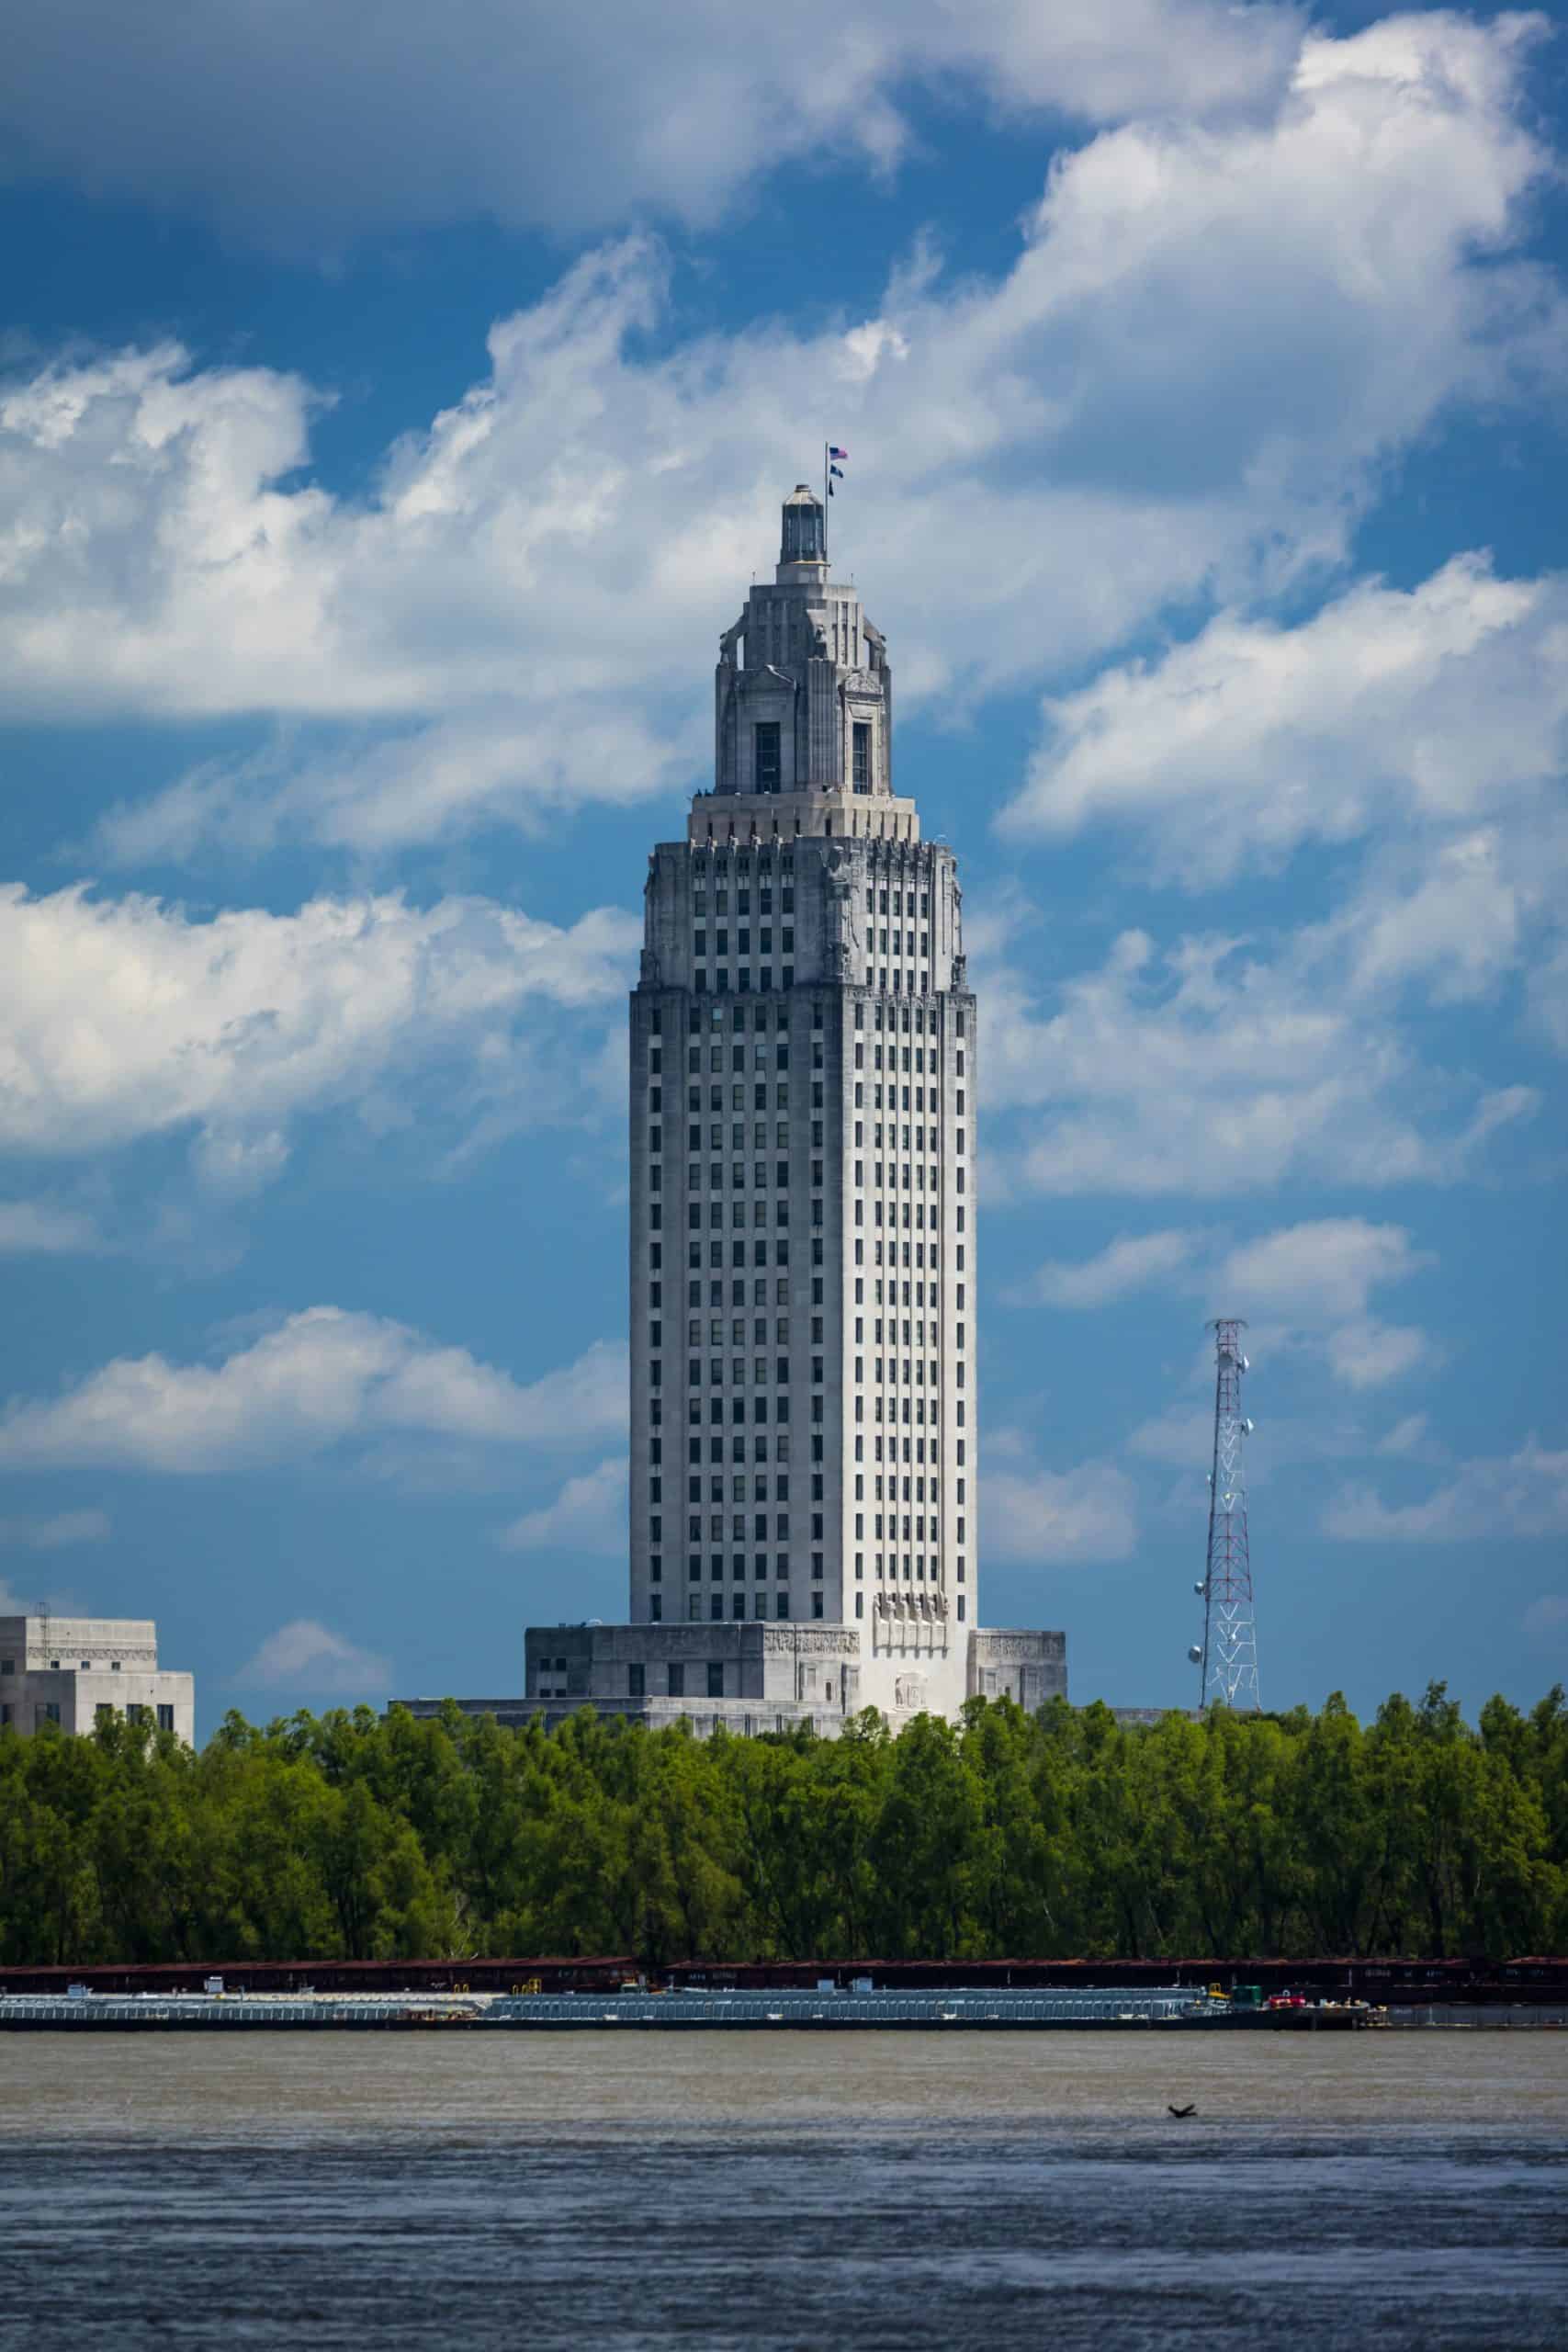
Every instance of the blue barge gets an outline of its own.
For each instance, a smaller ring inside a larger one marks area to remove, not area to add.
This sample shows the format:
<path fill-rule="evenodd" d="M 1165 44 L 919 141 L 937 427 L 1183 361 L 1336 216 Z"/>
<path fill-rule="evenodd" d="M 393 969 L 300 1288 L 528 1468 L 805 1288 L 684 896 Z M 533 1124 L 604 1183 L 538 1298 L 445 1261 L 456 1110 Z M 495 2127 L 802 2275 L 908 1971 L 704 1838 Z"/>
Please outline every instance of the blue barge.
<path fill-rule="evenodd" d="M 818 1990 L 626 1990 L 580 1994 L 333 1996 L 306 1992 L 265 1996 L 243 1993 L 22 1995 L 0 1996 L 0 2030 L 112 2031 L 352 2030 L 576 2031 L 592 2030 L 1035 2030 L 1055 2028 L 1122 2030 L 1348 2030 L 1373 2022 L 1380 2014 L 1360 2004 L 1314 2004 L 1286 2008 L 1246 2007 L 1190 1987 L 1032 1989 L 886 1989 L 838 1986 Z"/>

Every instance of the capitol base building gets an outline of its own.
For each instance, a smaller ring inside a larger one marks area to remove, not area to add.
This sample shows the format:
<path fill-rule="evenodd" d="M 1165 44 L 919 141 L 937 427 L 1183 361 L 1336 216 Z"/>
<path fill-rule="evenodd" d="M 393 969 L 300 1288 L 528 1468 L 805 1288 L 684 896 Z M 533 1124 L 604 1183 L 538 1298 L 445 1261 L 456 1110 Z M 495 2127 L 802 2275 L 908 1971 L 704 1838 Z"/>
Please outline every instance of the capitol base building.
<path fill-rule="evenodd" d="M 683 840 L 658 843 L 649 860 L 640 977 L 630 1001 L 630 1621 L 528 1629 L 524 1698 L 462 1702 L 507 1722 L 560 1718 L 578 1709 L 755 1734 L 809 1723 L 822 1735 L 870 1706 L 897 1726 L 922 1712 L 954 1718 L 968 1696 L 1009 1694 L 1031 1710 L 1066 1690 L 1064 1634 L 980 1626 L 976 1159 L 981 1038 L 963 948 L 961 888 L 953 850 L 923 840 L 916 805 L 892 789 L 892 676 L 884 639 L 827 563 L 824 505 L 803 485 L 784 504 L 780 561 L 719 641 L 713 788 L 694 795 Z"/>

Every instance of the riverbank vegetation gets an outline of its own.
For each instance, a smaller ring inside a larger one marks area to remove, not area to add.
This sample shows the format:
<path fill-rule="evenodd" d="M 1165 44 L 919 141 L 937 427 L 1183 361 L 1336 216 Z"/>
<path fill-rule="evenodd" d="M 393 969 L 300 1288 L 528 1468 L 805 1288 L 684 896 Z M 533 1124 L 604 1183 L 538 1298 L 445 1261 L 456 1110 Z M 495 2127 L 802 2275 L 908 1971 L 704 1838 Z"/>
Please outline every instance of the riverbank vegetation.
<path fill-rule="evenodd" d="M 231 1714 L 200 1752 L 118 1721 L 88 1738 L 0 1734 L 0 1960 L 9 1963 L 631 1953 L 652 1967 L 678 1959 L 1279 1956 L 1518 1954 L 1568 1949 L 1568 1703 L 1557 1687 L 1529 1713 L 1493 1698 L 1472 1728 L 1438 1683 L 1417 1703 L 1392 1697 L 1365 1727 L 1336 1696 L 1319 1713 L 1121 1725 L 1105 1707 L 1054 1703 L 1032 1719 L 1009 1702 L 974 1702 L 959 1728 L 922 1717 L 896 1738 L 870 1713 L 839 1738 L 694 1739 L 683 1726 L 649 1733 L 581 1713 L 553 1734 L 466 1719 L 450 1706 L 440 1720 L 342 1711 L 253 1726 Z"/>

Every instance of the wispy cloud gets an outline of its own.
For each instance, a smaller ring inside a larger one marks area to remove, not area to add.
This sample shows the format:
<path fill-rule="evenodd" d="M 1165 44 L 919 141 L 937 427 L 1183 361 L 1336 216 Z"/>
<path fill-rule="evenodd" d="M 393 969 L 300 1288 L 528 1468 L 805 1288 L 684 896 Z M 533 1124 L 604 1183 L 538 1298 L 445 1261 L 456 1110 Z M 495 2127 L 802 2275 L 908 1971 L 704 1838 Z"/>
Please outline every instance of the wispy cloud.
<path fill-rule="evenodd" d="M 1425 1330 L 1382 1323 L 1368 1310 L 1373 1291 L 1408 1280 L 1432 1263 L 1431 1254 L 1416 1249 L 1406 1227 L 1352 1217 L 1304 1221 L 1237 1242 L 1195 1229 L 1164 1228 L 1141 1236 L 1121 1236 L 1087 1261 L 1050 1261 L 1007 1294 L 1010 1303 L 1086 1310 L 1107 1306 L 1145 1288 L 1162 1287 L 1202 1301 L 1207 1312 L 1273 1317 L 1275 1345 L 1308 1344 L 1317 1351 L 1338 1380 L 1351 1388 L 1375 1388 L 1439 1358 L 1440 1351 Z"/>
<path fill-rule="evenodd" d="M 1012 1304 L 1039 1304 L 1072 1309 L 1089 1309 L 1108 1305 L 1167 1279 L 1189 1267 L 1193 1254 L 1193 1236 L 1180 1229 L 1168 1229 L 1139 1236 L 1120 1236 L 1095 1256 L 1082 1262 L 1049 1261 L 1008 1295 Z"/>
<path fill-rule="evenodd" d="M 236 1686 L 259 1689 L 293 1689 L 310 1695 L 337 1696 L 369 1702 L 386 1692 L 392 1676 L 389 1662 L 384 1656 L 354 1644 L 313 1620 L 297 1618 L 269 1635 L 231 1679 Z"/>
<path fill-rule="evenodd" d="M 0 1549 L 22 1549 L 39 1552 L 51 1552 L 107 1540 L 112 1529 L 107 1513 L 98 1509 L 78 1509 L 42 1518 L 0 1518 Z"/>
<path fill-rule="evenodd" d="M 0 1255 L 56 1255 L 91 1251 L 99 1246 L 98 1237 L 91 1220 L 76 1212 L 43 1200 L 0 1200 Z"/>
<path fill-rule="evenodd" d="M 626 1506 L 627 1467 L 625 1456 L 615 1456 L 567 1481 L 551 1503 L 516 1518 L 498 1538 L 503 1549 L 514 1551 L 552 1550 L 615 1555 L 626 1553 L 627 1543 Z"/>
<path fill-rule="evenodd" d="M 1416 1502 L 1389 1505 L 1368 1485 L 1348 1485 L 1326 1504 L 1322 1521 L 1325 1534 L 1346 1542 L 1388 1542 L 1435 1544 L 1514 1538 L 1530 1539 L 1568 1534 L 1568 1452 L 1546 1450 L 1532 1437 L 1511 1456 L 1473 1459 L 1460 1465 L 1454 1476 Z"/>
<path fill-rule="evenodd" d="M 1016 1431 L 1000 1430 L 989 1442 L 980 1535 L 985 1555 L 1011 1564 L 1044 1566 L 1121 1560 L 1132 1555 L 1137 1537 L 1136 1498 L 1132 1481 L 1110 1460 L 1089 1460 L 1060 1473 L 1040 1466 L 1027 1440 Z"/>

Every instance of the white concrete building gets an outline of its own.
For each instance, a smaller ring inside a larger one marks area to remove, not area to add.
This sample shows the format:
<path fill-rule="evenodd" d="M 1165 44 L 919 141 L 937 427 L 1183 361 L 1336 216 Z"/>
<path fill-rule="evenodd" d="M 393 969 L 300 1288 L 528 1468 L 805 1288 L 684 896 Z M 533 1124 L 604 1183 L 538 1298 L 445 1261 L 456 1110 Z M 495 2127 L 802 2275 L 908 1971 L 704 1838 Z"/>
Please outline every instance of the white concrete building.
<path fill-rule="evenodd" d="M 883 639 L 826 562 L 822 504 L 802 486 L 784 505 L 780 562 L 722 639 L 716 674 L 715 789 L 694 797 L 684 840 L 654 850 L 645 892 L 646 945 L 631 1015 L 631 1611 L 633 1623 L 819 1623 L 857 1628 L 852 1699 L 894 1713 L 961 1704 L 978 1599 L 974 1438 L 976 1003 L 964 978 L 957 865 L 951 851 L 921 842 L 918 811 L 892 791 L 892 678 Z"/>
<path fill-rule="evenodd" d="M 694 795 L 683 839 L 657 844 L 649 861 L 640 978 L 630 1002 L 630 1624 L 529 1630 L 526 1701 L 475 1702 L 514 1717 L 566 1702 L 770 1728 L 808 1716 L 822 1729 L 870 1704 L 897 1723 L 921 1710 L 954 1716 L 968 1694 L 1008 1690 L 1030 1706 L 1066 1688 L 1061 1634 L 980 1632 L 976 1160 L 981 1039 L 963 951 L 962 895 L 953 852 L 922 840 L 916 805 L 893 791 L 892 673 L 884 639 L 827 562 L 822 503 L 804 484 L 784 503 L 779 564 L 719 641 L 713 788 Z"/>
<path fill-rule="evenodd" d="M 158 1665 L 156 1626 L 152 1621 L 110 1620 L 39 1614 L 0 1616 L 0 1728 L 29 1735 L 50 1721 L 67 1733 L 89 1733 L 99 1721 L 118 1714 L 175 1732 L 185 1743 L 194 1745 L 194 1678 L 190 1673 L 163 1669 Z"/>

